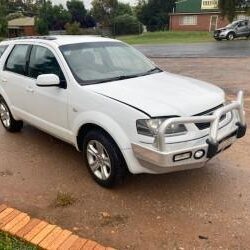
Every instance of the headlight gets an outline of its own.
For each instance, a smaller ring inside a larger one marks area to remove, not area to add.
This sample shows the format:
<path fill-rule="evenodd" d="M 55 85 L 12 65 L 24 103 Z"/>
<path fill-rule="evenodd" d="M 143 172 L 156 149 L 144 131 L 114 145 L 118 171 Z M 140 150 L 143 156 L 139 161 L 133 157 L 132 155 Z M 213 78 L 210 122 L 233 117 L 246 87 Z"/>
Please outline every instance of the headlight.
<path fill-rule="evenodd" d="M 153 119 L 145 119 L 137 120 L 136 125 L 138 134 L 149 136 L 154 136 L 158 134 L 159 128 L 164 121 L 168 119 L 169 118 L 157 118 Z M 182 124 L 174 124 L 167 128 L 165 134 L 167 135 L 182 134 L 186 132 L 188 132 L 187 131 L 186 127 Z"/>

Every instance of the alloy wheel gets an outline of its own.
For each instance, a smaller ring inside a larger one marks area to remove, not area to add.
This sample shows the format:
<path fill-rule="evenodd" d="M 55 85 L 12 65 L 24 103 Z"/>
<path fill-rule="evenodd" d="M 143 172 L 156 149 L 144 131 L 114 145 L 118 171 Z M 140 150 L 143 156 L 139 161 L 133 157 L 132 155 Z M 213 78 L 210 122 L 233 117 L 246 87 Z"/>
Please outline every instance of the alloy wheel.
<path fill-rule="evenodd" d="M 94 174 L 95 176 L 101 180 L 106 180 L 110 177 L 111 173 L 111 163 L 110 158 L 104 146 L 99 142 L 95 140 L 90 140 L 87 146 L 87 160 L 91 170 Z"/>
<path fill-rule="evenodd" d="M 234 35 L 233 34 L 229 34 L 229 36 L 228 36 L 230 41 L 234 40 Z"/>
<path fill-rule="evenodd" d="M 0 118 L 3 124 L 6 128 L 9 128 L 11 124 L 11 120 L 10 113 L 7 107 L 4 103 L 1 102 L 0 105 Z"/>

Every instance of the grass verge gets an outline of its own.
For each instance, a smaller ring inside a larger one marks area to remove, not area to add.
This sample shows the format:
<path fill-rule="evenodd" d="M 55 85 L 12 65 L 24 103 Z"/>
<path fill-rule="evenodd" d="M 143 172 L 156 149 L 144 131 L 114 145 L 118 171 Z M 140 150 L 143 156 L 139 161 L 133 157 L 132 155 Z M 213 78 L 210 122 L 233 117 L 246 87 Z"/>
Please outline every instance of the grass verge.
<path fill-rule="evenodd" d="M 136 35 L 122 36 L 116 38 L 120 40 L 130 44 L 160 44 L 179 43 L 193 43 L 206 42 L 213 41 L 213 38 L 211 33 L 207 32 L 195 32 L 167 31 L 165 31 L 160 32 L 147 32 L 140 35 Z"/>
<path fill-rule="evenodd" d="M 30 244 L 20 240 L 4 232 L 0 231 L 0 249 L 3 250 L 36 250 L 41 249 L 36 246 Z"/>

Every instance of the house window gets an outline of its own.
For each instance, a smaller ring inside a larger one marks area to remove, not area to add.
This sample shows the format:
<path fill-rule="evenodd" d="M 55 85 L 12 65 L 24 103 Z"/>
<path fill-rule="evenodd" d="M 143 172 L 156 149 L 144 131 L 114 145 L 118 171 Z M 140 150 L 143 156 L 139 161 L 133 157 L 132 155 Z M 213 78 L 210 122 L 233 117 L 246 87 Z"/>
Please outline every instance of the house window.
<path fill-rule="evenodd" d="M 181 16 L 180 19 L 180 25 L 197 25 L 197 15 L 191 15 L 187 16 Z"/>

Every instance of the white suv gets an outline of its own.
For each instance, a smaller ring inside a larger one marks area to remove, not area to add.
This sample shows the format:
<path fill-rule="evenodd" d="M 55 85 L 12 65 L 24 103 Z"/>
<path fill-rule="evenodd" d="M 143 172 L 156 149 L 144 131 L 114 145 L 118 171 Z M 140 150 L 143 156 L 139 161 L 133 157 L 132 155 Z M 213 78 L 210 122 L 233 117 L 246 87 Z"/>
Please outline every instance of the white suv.
<path fill-rule="evenodd" d="M 2 123 L 7 131 L 14 132 L 20 131 L 23 125 L 23 121 L 33 125 L 42 130 L 73 145 L 84 154 L 90 172 L 94 179 L 102 186 L 109 187 L 122 180 L 128 170 L 132 173 L 163 173 L 189 169 L 199 167 L 217 154 L 230 146 L 238 138 L 244 136 L 246 129 L 245 114 L 243 108 L 243 92 L 239 92 L 237 100 L 226 104 L 224 92 L 218 87 L 193 79 L 164 72 L 133 48 L 119 41 L 106 38 L 90 36 L 56 36 L 54 37 L 32 37 L 9 40 L 0 43 L 0 115 Z"/>

